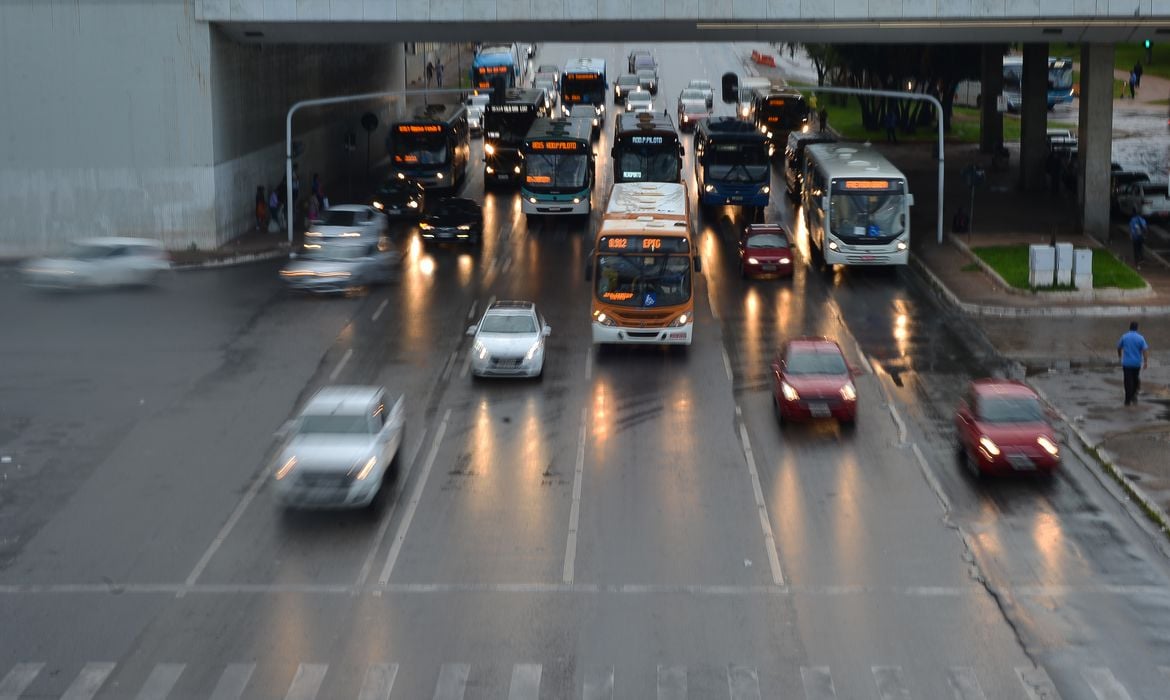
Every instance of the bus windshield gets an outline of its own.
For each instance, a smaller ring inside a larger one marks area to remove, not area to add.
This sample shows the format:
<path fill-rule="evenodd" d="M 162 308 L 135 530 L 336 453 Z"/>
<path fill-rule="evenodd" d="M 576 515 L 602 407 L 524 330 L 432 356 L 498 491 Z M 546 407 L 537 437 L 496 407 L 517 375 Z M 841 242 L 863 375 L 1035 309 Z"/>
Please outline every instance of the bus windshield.
<path fill-rule="evenodd" d="M 884 242 L 903 233 L 905 229 L 905 219 L 902 215 L 904 211 L 905 199 L 904 194 L 876 193 L 857 193 L 849 194 L 837 193 L 830 196 L 830 227 L 834 235 L 846 242 L 857 241 Z"/>
<path fill-rule="evenodd" d="M 434 165 L 441 165 L 447 161 L 446 135 L 441 132 L 430 133 L 400 134 L 394 139 L 394 150 L 393 159 L 395 164 L 403 166 Z"/>
<path fill-rule="evenodd" d="M 601 255 L 598 259 L 598 268 L 596 292 L 598 300 L 615 305 L 636 308 L 648 308 L 685 304 L 691 296 L 690 258 L 684 255 Z"/>
<path fill-rule="evenodd" d="M 729 182 L 751 183 L 765 181 L 769 178 L 769 164 L 766 150 L 762 143 L 740 142 L 714 143 L 707 146 L 703 161 L 709 178 Z"/>
<path fill-rule="evenodd" d="M 589 157 L 585 153 L 569 154 L 549 154 L 528 152 L 525 156 L 526 169 L 525 186 L 531 190 L 556 191 L 579 191 L 587 186 Z"/>
<path fill-rule="evenodd" d="M 618 148 L 616 167 L 619 182 L 678 182 L 681 178 L 681 160 L 678 154 L 678 146 L 673 143 L 635 145 L 621 141 Z"/>
<path fill-rule="evenodd" d="M 562 93 L 562 101 L 568 103 L 604 104 L 607 90 L 604 77 L 596 74 L 575 74 L 569 73 L 562 77 L 563 88 Z"/>
<path fill-rule="evenodd" d="M 489 111 L 484 114 L 484 126 L 485 138 L 497 142 L 502 145 L 512 147 L 518 147 L 531 127 L 536 117 L 535 112 L 504 113 Z"/>

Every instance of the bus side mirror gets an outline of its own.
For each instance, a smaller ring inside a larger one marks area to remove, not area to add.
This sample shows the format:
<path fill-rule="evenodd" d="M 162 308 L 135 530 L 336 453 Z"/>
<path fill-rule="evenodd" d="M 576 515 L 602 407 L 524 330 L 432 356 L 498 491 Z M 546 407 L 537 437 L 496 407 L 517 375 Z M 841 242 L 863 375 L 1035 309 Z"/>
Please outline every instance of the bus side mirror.
<path fill-rule="evenodd" d="M 698 273 L 702 272 L 701 258 L 697 256 L 694 259 L 694 272 Z"/>
<path fill-rule="evenodd" d="M 685 149 L 680 143 L 679 148 L 679 154 L 680 158 L 685 157 Z"/>
<path fill-rule="evenodd" d="M 739 91 L 739 76 L 734 72 L 728 72 L 723 74 L 721 84 L 722 89 L 721 94 L 722 101 L 726 104 L 733 104 L 738 101 Z"/>
<path fill-rule="evenodd" d="M 914 194 L 910 193 L 906 195 L 907 199 L 907 206 L 914 206 Z"/>

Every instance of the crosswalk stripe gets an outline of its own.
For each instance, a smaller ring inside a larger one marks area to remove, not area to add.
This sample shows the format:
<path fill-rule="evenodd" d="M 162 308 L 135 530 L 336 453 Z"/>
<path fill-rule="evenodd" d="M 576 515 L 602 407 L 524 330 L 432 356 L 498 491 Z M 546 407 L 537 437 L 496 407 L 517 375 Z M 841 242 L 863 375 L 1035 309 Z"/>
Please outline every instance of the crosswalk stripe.
<path fill-rule="evenodd" d="M 584 677 L 584 684 L 582 700 L 612 700 L 614 687 L 614 667 L 594 667 L 586 669 Z"/>
<path fill-rule="evenodd" d="M 0 682 L 0 700 L 17 700 L 24 691 L 34 680 L 44 666 L 44 663 L 17 663 Z"/>
<path fill-rule="evenodd" d="M 398 664 L 391 664 L 380 663 L 371 665 L 367 671 L 359 696 L 359 700 L 389 700 L 398 671 Z"/>
<path fill-rule="evenodd" d="M 87 663 L 69 688 L 65 691 L 60 700 L 91 700 L 96 694 L 102 685 L 115 668 L 115 663 Z"/>
<path fill-rule="evenodd" d="M 910 700 L 910 695 L 903 680 L 901 666 L 872 666 L 872 672 L 881 700 Z"/>
<path fill-rule="evenodd" d="M 508 700 L 539 700 L 539 692 L 542 670 L 542 666 L 538 664 L 515 664 L 513 669 Z"/>
<path fill-rule="evenodd" d="M 470 672 L 470 666 L 466 664 L 442 664 L 440 672 L 432 700 L 462 700 Z"/>
<path fill-rule="evenodd" d="M 1129 693 L 1108 668 L 1100 667 L 1089 667 L 1081 670 L 1081 674 L 1099 700 L 1131 700 Z"/>
<path fill-rule="evenodd" d="M 185 668 L 185 664 L 169 663 L 162 663 L 155 666 L 137 696 L 137 700 L 165 700 L 177 682 L 181 674 Z"/>
<path fill-rule="evenodd" d="M 837 697 L 829 668 L 822 666 L 816 667 L 801 667 L 800 671 L 805 694 L 807 700 L 836 700 Z"/>
<path fill-rule="evenodd" d="M 1044 669 L 1040 667 L 1016 667 L 1016 672 L 1030 700 L 1059 700 L 1059 696 L 1052 681 Z"/>
<path fill-rule="evenodd" d="M 979 683 L 974 669 L 969 667 L 951 667 L 948 673 L 948 681 L 955 694 L 956 700 L 986 700 L 986 697 Z"/>
<path fill-rule="evenodd" d="M 756 669 L 733 665 L 728 667 L 728 681 L 731 700 L 761 700 L 761 696 Z"/>
<path fill-rule="evenodd" d="M 224 671 L 211 695 L 209 700 L 239 700 L 245 689 L 255 668 L 255 663 L 248 664 L 231 664 Z"/>
<path fill-rule="evenodd" d="M 324 680 L 325 675 L 328 669 L 328 664 L 299 664 L 295 675 L 284 700 L 314 700 Z"/>
<path fill-rule="evenodd" d="M 672 666 L 668 667 L 659 665 L 657 671 L 657 700 L 687 700 L 687 671 L 685 666 Z"/>

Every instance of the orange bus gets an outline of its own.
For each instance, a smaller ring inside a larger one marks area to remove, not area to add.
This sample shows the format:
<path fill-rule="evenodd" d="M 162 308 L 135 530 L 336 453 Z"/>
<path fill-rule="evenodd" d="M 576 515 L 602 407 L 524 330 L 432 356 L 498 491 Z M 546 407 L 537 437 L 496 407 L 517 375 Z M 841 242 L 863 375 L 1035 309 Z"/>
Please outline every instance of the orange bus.
<path fill-rule="evenodd" d="M 586 267 L 586 279 L 592 283 L 592 338 L 594 344 L 653 344 L 690 345 L 692 341 L 695 275 L 701 271 L 701 262 L 692 239 L 688 197 L 685 185 L 679 183 L 634 182 L 614 184 Z"/>

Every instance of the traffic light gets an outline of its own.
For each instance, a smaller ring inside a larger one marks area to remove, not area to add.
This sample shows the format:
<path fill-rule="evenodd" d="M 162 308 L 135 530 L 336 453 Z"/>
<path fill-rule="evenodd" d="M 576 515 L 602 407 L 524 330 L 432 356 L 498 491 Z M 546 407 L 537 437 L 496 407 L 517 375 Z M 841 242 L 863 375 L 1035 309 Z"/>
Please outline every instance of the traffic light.
<path fill-rule="evenodd" d="M 1151 40 L 1147 39 L 1144 42 L 1144 48 L 1148 50 L 1151 48 Z"/>
<path fill-rule="evenodd" d="M 1144 46 L 1146 53 L 1146 64 L 1152 63 L 1152 44 L 1151 40 L 1147 39 L 1144 42 Z"/>
<path fill-rule="evenodd" d="M 721 93 L 722 101 L 726 104 L 733 104 L 737 102 L 739 98 L 739 79 L 737 73 L 733 72 L 727 72 L 722 75 Z"/>

